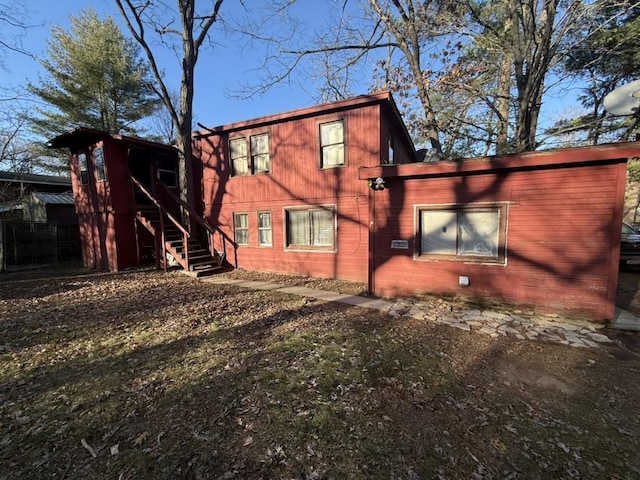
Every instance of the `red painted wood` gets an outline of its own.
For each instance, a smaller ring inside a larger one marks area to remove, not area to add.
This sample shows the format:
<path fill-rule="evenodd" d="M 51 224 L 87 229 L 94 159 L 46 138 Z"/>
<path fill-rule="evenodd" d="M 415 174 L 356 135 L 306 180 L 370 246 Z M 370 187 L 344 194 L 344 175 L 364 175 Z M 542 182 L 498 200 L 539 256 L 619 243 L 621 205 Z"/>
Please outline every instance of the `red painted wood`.
<path fill-rule="evenodd" d="M 612 318 L 614 297 L 611 291 L 617 280 L 616 266 L 620 240 L 614 241 L 612 231 L 618 236 L 626 160 L 612 160 L 607 164 L 584 165 L 584 156 L 581 163 L 565 164 L 565 168 L 552 167 L 526 171 L 510 168 L 497 172 L 480 167 L 481 174 L 423 178 L 418 180 L 388 178 L 385 192 L 376 192 L 375 261 L 375 292 L 382 295 L 408 295 L 423 291 L 498 298 L 521 304 L 536 305 L 547 309 L 580 312 L 599 320 Z M 414 258 L 416 228 L 414 205 L 463 204 L 495 201 L 509 202 L 506 265 L 482 265 L 451 261 L 424 261 Z M 409 251 L 391 250 L 392 239 L 409 240 Z M 471 283 L 469 287 L 458 286 L 458 276 L 469 276 Z"/>

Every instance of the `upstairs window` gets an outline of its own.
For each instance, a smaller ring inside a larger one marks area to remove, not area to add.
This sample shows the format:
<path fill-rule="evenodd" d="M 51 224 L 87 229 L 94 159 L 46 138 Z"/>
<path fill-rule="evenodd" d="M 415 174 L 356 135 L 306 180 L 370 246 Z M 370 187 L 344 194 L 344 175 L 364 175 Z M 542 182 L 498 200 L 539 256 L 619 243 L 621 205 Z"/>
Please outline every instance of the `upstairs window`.
<path fill-rule="evenodd" d="M 233 176 L 249 175 L 249 165 L 247 153 L 247 147 L 246 138 L 245 137 L 234 139 L 229 141 L 230 149 L 230 156 L 232 167 Z"/>
<path fill-rule="evenodd" d="M 342 120 L 320 125 L 321 168 L 327 168 L 345 165 L 344 133 L 344 122 Z"/>
<path fill-rule="evenodd" d="M 394 156 L 394 138 L 392 133 L 390 131 L 389 135 L 388 144 L 388 156 L 387 163 L 389 164 L 393 164 L 395 163 Z"/>
<path fill-rule="evenodd" d="M 482 206 L 465 205 L 442 209 L 436 207 L 432 208 L 422 208 L 418 210 L 420 257 L 489 263 L 504 263 L 505 257 L 506 233 L 506 205 Z"/>
<path fill-rule="evenodd" d="M 251 156 L 253 169 L 254 173 L 265 173 L 270 171 L 270 160 L 269 137 L 267 133 L 250 137 Z"/>
<path fill-rule="evenodd" d="M 169 156 L 161 155 L 163 156 L 158 157 L 157 172 L 158 179 L 168 187 L 177 187 L 177 165 L 175 159 Z"/>
<path fill-rule="evenodd" d="M 81 185 L 88 185 L 88 170 L 87 157 L 85 153 L 80 153 L 77 155 L 80 174 Z"/>
<path fill-rule="evenodd" d="M 231 163 L 233 175 L 238 176 L 249 175 L 259 173 L 268 173 L 270 170 L 270 156 L 269 133 L 250 136 L 248 143 L 246 137 L 237 138 L 230 140 L 229 145 Z"/>
<path fill-rule="evenodd" d="M 105 181 L 105 164 L 104 153 L 103 148 L 99 147 L 94 150 L 94 157 L 96 176 L 96 181 L 101 182 Z"/>

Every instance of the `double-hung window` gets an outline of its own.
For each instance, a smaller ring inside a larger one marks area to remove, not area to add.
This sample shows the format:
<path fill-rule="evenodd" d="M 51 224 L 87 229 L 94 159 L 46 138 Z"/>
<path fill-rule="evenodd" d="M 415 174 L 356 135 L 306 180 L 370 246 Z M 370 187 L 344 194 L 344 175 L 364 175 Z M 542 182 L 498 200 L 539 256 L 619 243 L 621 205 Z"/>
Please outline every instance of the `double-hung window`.
<path fill-rule="evenodd" d="M 249 245 L 249 217 L 247 213 L 234 213 L 234 227 L 235 241 L 237 245 Z"/>
<path fill-rule="evenodd" d="M 304 249 L 333 250 L 335 245 L 335 229 L 336 219 L 335 208 L 332 206 L 323 206 L 319 207 L 307 208 L 301 209 L 295 208 L 285 209 L 287 248 L 292 249 Z"/>
<path fill-rule="evenodd" d="M 269 136 L 268 132 L 263 134 L 251 135 L 247 141 L 247 137 L 234 138 L 229 141 L 229 146 L 232 174 L 235 176 L 249 175 L 257 173 L 267 173 L 271 170 Z"/>
<path fill-rule="evenodd" d="M 345 165 L 344 121 L 340 120 L 335 122 L 325 123 L 320 125 L 320 139 L 321 161 L 321 168 L 327 168 Z"/>
<path fill-rule="evenodd" d="M 230 140 L 229 144 L 230 148 L 230 155 L 232 170 L 234 176 L 249 175 L 249 165 L 247 151 L 247 145 L 246 138 L 243 137 Z"/>
<path fill-rule="evenodd" d="M 272 235 L 272 221 L 271 212 L 265 212 L 258 212 L 258 229 L 259 245 L 262 247 L 269 246 L 273 246 Z"/>
<path fill-rule="evenodd" d="M 417 217 L 419 228 L 419 250 L 418 255 L 423 258 L 444 259 L 485 263 L 504 263 L 505 259 L 506 233 L 506 204 L 494 204 L 492 205 L 475 205 L 454 206 L 442 208 L 438 206 L 418 208 Z"/>

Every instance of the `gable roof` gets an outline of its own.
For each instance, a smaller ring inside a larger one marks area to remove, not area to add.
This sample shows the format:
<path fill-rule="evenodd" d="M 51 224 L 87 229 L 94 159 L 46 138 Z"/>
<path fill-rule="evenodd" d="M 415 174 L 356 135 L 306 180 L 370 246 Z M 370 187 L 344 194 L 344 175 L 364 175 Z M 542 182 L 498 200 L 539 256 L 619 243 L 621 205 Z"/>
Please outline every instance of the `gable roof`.
<path fill-rule="evenodd" d="M 170 145 L 164 144 L 147 140 L 141 138 L 109 133 L 98 129 L 85 127 L 77 127 L 76 129 L 53 138 L 46 144 L 50 148 L 81 148 L 98 142 L 103 139 L 110 138 L 127 144 L 150 148 L 172 150 L 175 148 Z"/>

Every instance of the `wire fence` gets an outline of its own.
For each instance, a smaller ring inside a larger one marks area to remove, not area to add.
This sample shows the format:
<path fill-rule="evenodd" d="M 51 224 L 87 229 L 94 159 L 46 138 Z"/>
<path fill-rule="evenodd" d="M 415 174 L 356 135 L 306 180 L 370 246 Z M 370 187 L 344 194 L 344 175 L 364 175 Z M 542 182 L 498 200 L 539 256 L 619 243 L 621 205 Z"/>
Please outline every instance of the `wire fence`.
<path fill-rule="evenodd" d="M 5 271 L 33 266 L 57 266 L 62 262 L 70 262 L 81 258 L 80 238 L 78 226 L 59 226 L 53 222 L 0 221 L 0 271 Z"/>

